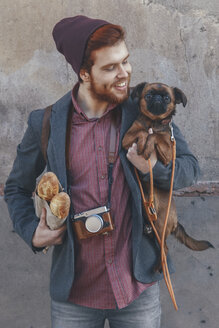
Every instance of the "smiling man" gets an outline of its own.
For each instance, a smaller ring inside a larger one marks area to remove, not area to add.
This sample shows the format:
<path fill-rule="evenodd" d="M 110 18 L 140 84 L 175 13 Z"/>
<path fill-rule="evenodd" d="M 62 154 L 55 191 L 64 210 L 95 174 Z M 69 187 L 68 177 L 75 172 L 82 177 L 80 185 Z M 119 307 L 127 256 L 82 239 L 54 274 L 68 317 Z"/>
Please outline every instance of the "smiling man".
<path fill-rule="evenodd" d="M 102 116 L 110 104 L 118 105 L 128 98 L 131 68 L 128 58 L 129 54 L 124 41 L 123 40 L 110 47 L 106 46 L 98 50 L 94 50 L 92 53 L 92 59 L 94 64 L 89 72 L 83 66 L 80 72 L 80 78 L 84 81 L 80 85 L 78 92 L 78 101 L 83 103 L 82 107 L 85 106 L 90 116 Z M 108 31 L 108 26 L 106 25 L 99 30 L 105 33 Z"/>
<path fill-rule="evenodd" d="M 121 147 L 121 139 L 138 115 L 138 106 L 129 97 L 129 89 L 131 66 L 128 60 L 129 54 L 124 39 L 124 32 L 121 26 L 111 24 L 105 21 L 81 16 L 62 19 L 53 29 L 53 35 L 57 48 L 71 65 L 79 80 L 71 91 L 53 105 L 50 121 L 50 136 L 47 151 L 47 163 L 42 155 L 41 144 L 42 123 L 45 110 L 34 111 L 30 114 L 27 130 L 19 147 L 16 159 L 5 188 L 5 199 L 16 231 L 34 251 L 42 251 L 45 246 L 54 245 L 50 284 L 52 328 L 103 328 L 107 318 L 111 328 L 141 328 L 145 327 L 156 328 L 160 327 L 160 308 L 158 280 L 162 279 L 162 274 L 153 272 L 160 251 L 155 241 L 144 234 L 144 222 L 140 192 L 134 174 L 133 165 L 139 170 L 142 180 L 148 181 L 148 163 L 138 154 L 134 143 L 127 153 Z M 46 223 L 46 211 L 44 210 L 40 219 L 36 217 L 31 197 L 36 185 L 36 179 L 47 165 L 47 170 L 55 173 L 64 189 L 71 196 L 71 209 L 66 225 L 54 231 L 50 230 Z M 178 128 L 174 125 L 177 153 L 174 188 L 181 188 L 189 185 L 197 179 L 199 168 L 196 159 L 189 150 Z M 156 184 L 165 189 L 169 189 L 172 164 L 164 167 L 153 152 L 151 159 Z"/>

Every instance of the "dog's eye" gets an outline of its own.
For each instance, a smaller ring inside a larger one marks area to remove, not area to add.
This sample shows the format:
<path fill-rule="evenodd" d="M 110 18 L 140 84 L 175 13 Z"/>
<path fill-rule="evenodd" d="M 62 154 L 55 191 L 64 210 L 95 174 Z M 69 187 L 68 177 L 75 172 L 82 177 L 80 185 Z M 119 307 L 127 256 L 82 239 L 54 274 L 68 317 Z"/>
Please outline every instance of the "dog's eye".
<path fill-rule="evenodd" d="M 164 95 L 164 98 L 165 102 L 169 103 L 171 99 L 170 98 L 167 94 L 165 97 Z"/>
<path fill-rule="evenodd" d="M 147 99 L 145 100 L 149 100 L 153 97 L 152 96 L 151 94 L 146 94 L 145 98 Z"/>

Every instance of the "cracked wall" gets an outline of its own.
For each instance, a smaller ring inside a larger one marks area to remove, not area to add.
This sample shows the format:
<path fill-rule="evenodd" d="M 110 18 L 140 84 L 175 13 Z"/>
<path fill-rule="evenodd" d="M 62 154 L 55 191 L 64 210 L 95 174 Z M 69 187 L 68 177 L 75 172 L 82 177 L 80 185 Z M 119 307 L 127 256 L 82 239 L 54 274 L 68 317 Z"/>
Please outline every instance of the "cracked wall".
<path fill-rule="evenodd" d="M 219 151 L 219 119 L 218 108 L 219 98 L 218 94 L 219 53 L 218 49 L 219 29 L 219 5 L 217 0 L 207 2 L 200 0 L 191 1 L 185 0 L 112 0 L 76 1 L 66 0 L 59 1 L 51 0 L 20 0 L 16 1 L 8 0 L 2 0 L 0 4 L 1 19 L 0 24 L 1 29 L 0 42 L 0 119 L 1 125 L 0 136 L 1 140 L 0 149 L 0 183 L 4 183 L 11 168 L 16 152 L 16 145 L 20 141 L 26 126 L 26 121 L 30 111 L 37 108 L 42 108 L 54 102 L 72 87 L 76 80 L 70 66 L 66 64 L 64 59 L 56 50 L 51 35 L 52 28 L 57 21 L 64 17 L 82 14 L 108 20 L 114 23 L 118 23 L 125 27 L 127 34 L 127 40 L 133 71 L 131 84 L 134 85 L 142 81 L 160 81 L 181 88 L 188 98 L 188 104 L 185 109 L 180 105 L 176 113 L 175 121 L 180 127 L 188 142 L 190 147 L 198 158 L 202 169 L 202 181 L 219 181 L 218 165 Z"/>

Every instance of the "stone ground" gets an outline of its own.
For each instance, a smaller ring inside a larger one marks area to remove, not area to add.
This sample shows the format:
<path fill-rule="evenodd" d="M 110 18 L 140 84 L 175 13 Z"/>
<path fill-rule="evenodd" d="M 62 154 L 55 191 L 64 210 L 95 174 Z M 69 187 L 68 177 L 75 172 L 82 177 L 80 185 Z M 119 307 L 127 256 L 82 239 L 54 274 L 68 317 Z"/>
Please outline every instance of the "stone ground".
<path fill-rule="evenodd" d="M 168 242 L 169 250 L 175 264 L 176 273 L 172 275 L 172 281 L 179 310 L 175 312 L 165 285 L 162 281 L 161 286 L 162 318 L 162 328 L 183 328 L 187 327 L 202 328 L 218 328 L 219 316 L 219 286 L 218 281 L 219 275 L 218 252 L 219 243 L 218 239 L 219 231 L 218 219 L 219 207 L 219 196 L 198 196 L 194 197 L 176 197 L 179 219 L 190 234 L 197 238 L 209 240 L 216 248 L 201 252 L 193 252 L 177 242 L 171 237 Z M 49 308 L 50 302 L 48 290 L 49 286 L 49 274 L 51 258 L 51 249 L 46 255 L 40 254 L 34 255 L 31 251 L 13 230 L 12 225 L 9 219 L 7 209 L 2 196 L 0 196 L 0 260 L 2 264 L 0 272 L 0 327 L 11 328 L 50 328 L 50 320 Z M 109 327 L 107 321 L 105 327 Z"/>

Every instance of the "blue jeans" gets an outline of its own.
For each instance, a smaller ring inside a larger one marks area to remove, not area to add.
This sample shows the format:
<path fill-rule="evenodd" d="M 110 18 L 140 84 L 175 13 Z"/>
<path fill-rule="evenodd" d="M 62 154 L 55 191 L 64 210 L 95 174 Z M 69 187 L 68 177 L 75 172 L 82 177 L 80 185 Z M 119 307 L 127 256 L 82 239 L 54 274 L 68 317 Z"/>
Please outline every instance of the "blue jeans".
<path fill-rule="evenodd" d="M 89 308 L 77 305 L 68 302 L 64 303 L 51 300 L 52 328 L 104 328 L 105 319 L 108 319 L 110 328 L 159 328 L 160 326 L 161 309 L 160 305 L 159 288 L 159 284 L 156 283 L 141 294 L 138 298 L 125 308 L 121 309 L 108 309 L 106 310 Z"/>

